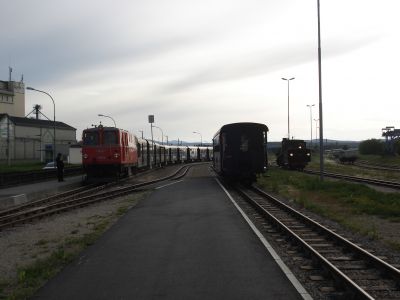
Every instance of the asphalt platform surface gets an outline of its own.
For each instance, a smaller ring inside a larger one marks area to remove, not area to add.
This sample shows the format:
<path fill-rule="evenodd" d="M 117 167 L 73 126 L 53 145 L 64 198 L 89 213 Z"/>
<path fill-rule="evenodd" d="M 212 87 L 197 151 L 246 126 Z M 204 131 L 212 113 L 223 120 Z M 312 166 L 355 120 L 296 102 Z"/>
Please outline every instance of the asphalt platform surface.
<path fill-rule="evenodd" d="M 81 183 L 84 179 L 83 175 L 76 175 L 78 176 L 65 177 L 63 182 L 59 182 L 56 178 L 40 182 L 36 182 L 31 184 L 18 185 L 13 187 L 1 188 L 0 191 L 0 209 L 5 209 L 13 206 L 14 205 L 22 204 L 27 202 L 52 195 L 61 192 L 81 186 Z"/>
<path fill-rule="evenodd" d="M 169 185 L 161 186 L 128 212 L 101 237 L 96 243 L 85 250 L 78 259 L 68 266 L 40 290 L 32 299 L 221 299 L 303 299 L 275 262 L 226 195 L 208 169 L 207 165 L 194 167 L 182 181 L 171 181 Z"/>

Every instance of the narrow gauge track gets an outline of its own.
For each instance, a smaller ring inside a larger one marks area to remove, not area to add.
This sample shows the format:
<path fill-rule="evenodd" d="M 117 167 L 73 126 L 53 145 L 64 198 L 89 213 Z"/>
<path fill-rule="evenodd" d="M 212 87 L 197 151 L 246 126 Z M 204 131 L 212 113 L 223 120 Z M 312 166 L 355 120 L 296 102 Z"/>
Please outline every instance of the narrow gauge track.
<path fill-rule="evenodd" d="M 358 177 L 347 175 L 335 173 L 324 172 L 324 176 L 332 178 L 341 179 L 362 183 L 372 184 L 374 185 L 386 187 L 396 189 L 400 189 L 400 183 L 398 182 L 392 181 L 388 181 Z M 307 169 L 302 171 L 304 173 L 315 175 L 320 175 L 320 172 Z"/>
<path fill-rule="evenodd" d="M 318 281 L 326 279 L 333 280 L 333 286 L 320 287 L 320 291 L 324 294 L 324 298 L 335 299 L 400 299 L 400 270 L 332 231 L 261 190 L 255 187 L 248 188 L 238 187 L 236 189 L 241 196 L 253 209 L 257 213 L 256 219 L 261 221 L 264 227 L 272 226 L 281 233 L 279 241 L 293 245 L 301 254 L 311 259 L 312 265 L 302 265 L 301 269 L 310 271 L 309 279 Z M 322 272 L 323 276 L 315 276 L 316 267 Z"/>
<path fill-rule="evenodd" d="M 6 209 L 0 211 L 0 221 L 2 217 L 8 216 L 28 210 L 40 206 L 59 201 L 63 201 L 74 198 L 74 197 L 83 196 L 87 194 L 94 193 L 98 190 L 100 190 L 104 188 L 109 185 L 90 185 L 81 187 L 71 190 L 63 192 L 41 199 L 40 199 Z"/>
<path fill-rule="evenodd" d="M 110 199 L 127 195 L 137 190 L 138 188 L 148 186 L 163 181 L 171 179 L 177 180 L 185 176 L 189 170 L 193 165 L 183 166 L 171 175 L 157 179 L 121 187 L 116 187 L 114 183 L 97 186 L 84 187 L 80 188 L 43 199 L 0 212 L 0 231 L 18 224 L 21 224 L 55 214 L 90 205 L 91 204 Z"/>
<path fill-rule="evenodd" d="M 358 161 L 353 164 L 353 165 L 358 167 L 363 168 L 369 169 L 386 171 L 395 172 L 400 172 L 400 166 L 392 165 L 391 166 L 387 165 L 374 164 L 370 162 L 366 161 Z"/>

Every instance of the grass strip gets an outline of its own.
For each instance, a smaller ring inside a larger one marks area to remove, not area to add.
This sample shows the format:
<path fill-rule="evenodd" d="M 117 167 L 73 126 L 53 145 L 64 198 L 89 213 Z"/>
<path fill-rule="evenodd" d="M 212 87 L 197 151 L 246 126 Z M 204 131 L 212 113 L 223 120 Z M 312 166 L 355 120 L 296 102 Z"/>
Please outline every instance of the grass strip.
<path fill-rule="evenodd" d="M 374 239 L 379 239 L 380 235 L 376 223 L 368 221 L 372 218 L 394 224 L 400 222 L 400 193 L 386 193 L 378 191 L 365 185 L 343 181 L 325 179 L 321 182 L 318 176 L 312 176 L 299 172 L 295 172 L 284 170 L 277 168 L 271 168 L 267 176 L 260 177 L 257 182 L 261 187 L 268 191 L 279 194 L 293 202 L 313 212 L 337 222 L 349 229 L 367 236 Z M 396 248 L 400 247 L 400 243 L 392 241 L 391 246 Z"/>

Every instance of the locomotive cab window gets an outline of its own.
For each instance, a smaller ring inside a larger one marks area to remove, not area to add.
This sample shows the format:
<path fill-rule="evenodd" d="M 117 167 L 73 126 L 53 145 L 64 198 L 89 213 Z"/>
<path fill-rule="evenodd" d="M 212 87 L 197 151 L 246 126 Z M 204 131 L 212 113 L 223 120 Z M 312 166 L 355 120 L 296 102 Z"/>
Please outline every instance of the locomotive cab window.
<path fill-rule="evenodd" d="M 98 145 L 99 143 L 99 136 L 98 132 L 85 132 L 83 136 L 83 144 L 86 145 Z"/>
<path fill-rule="evenodd" d="M 116 131 L 104 131 L 103 134 L 103 144 L 106 145 L 113 145 L 118 144 L 117 133 Z"/>

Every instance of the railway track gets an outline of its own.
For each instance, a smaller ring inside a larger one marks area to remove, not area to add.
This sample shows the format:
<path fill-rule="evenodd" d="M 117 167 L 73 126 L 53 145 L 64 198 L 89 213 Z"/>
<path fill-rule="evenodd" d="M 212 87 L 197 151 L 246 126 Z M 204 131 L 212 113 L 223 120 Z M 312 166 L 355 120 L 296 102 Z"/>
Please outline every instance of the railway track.
<path fill-rule="evenodd" d="M 386 165 L 374 164 L 370 162 L 366 161 L 360 161 L 362 160 L 355 162 L 353 165 L 358 167 L 375 170 L 389 171 L 392 172 L 400 172 L 400 166 L 394 165 Z"/>
<path fill-rule="evenodd" d="M 308 280 L 312 281 L 324 299 L 400 299 L 400 270 L 384 261 L 382 257 L 375 256 L 360 246 L 355 244 L 280 201 L 256 187 L 249 188 L 237 187 L 237 192 L 246 203 L 251 206 L 250 214 L 252 219 L 262 226 L 265 232 L 275 235 L 275 239 L 284 249 L 285 253 L 291 253 L 292 258 L 296 258 L 300 269 L 307 273 Z"/>
<path fill-rule="evenodd" d="M 159 182 L 172 179 L 178 179 L 184 177 L 193 165 L 187 165 L 180 168 L 172 174 L 168 176 L 135 184 L 129 184 L 126 186 L 117 186 L 118 183 L 112 183 L 101 185 L 94 185 L 83 187 L 62 193 L 46 198 L 42 199 L 10 209 L 0 211 L 0 230 L 46 217 L 51 215 L 60 213 L 110 199 L 124 196 L 136 191 L 140 188 L 152 185 Z"/>
<path fill-rule="evenodd" d="M 400 189 L 400 182 L 390 181 L 386 181 L 382 180 L 359 177 L 335 173 L 325 172 L 324 171 L 324 176 L 332 178 L 341 179 L 356 182 L 370 184 L 396 189 Z M 320 172 L 307 169 L 308 170 L 303 170 L 302 172 L 309 174 L 316 175 L 320 175 Z"/>

